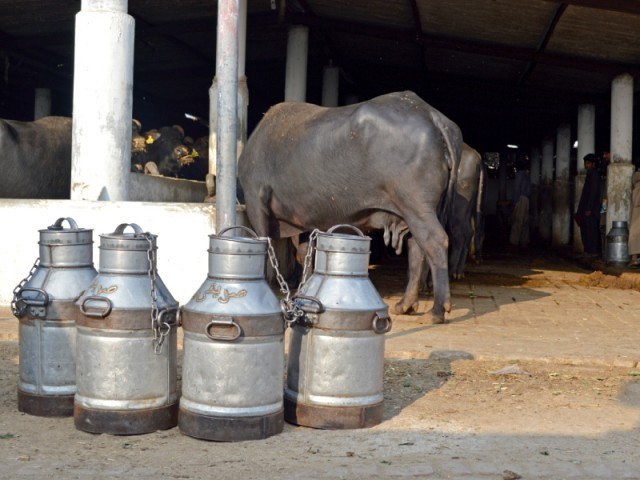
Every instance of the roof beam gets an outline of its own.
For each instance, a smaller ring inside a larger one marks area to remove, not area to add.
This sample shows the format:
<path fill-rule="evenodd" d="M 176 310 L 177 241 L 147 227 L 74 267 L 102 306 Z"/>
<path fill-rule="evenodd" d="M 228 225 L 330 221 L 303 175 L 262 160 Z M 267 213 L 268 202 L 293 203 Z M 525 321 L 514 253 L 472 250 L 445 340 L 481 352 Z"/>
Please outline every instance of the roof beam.
<path fill-rule="evenodd" d="M 540 54 L 544 51 L 561 17 L 567 9 L 567 3 L 561 3 L 556 10 L 552 19 L 547 27 L 537 48 L 536 53 Z M 535 63 L 530 62 L 520 79 L 519 84 L 522 85 L 526 82 L 535 67 Z"/>
<path fill-rule="evenodd" d="M 570 56 L 548 52 L 538 52 L 528 49 L 503 45 L 471 42 L 456 38 L 440 36 L 423 33 L 416 39 L 415 31 L 406 29 L 366 25 L 361 23 L 322 18 L 317 16 L 312 18 L 294 14 L 288 18 L 292 22 L 309 26 L 396 41 L 411 43 L 418 41 L 427 47 L 445 49 L 504 58 L 531 63 L 538 63 L 559 66 L 578 70 L 593 71 L 614 75 L 628 73 L 640 76 L 640 68 L 634 64 L 623 64 L 599 60 L 591 58 Z"/>
<path fill-rule="evenodd" d="M 640 15 L 640 7 L 638 4 L 637 0 L 545 0 L 547 1 L 560 4 L 563 3 L 570 5 L 617 12 L 631 14 Z"/>

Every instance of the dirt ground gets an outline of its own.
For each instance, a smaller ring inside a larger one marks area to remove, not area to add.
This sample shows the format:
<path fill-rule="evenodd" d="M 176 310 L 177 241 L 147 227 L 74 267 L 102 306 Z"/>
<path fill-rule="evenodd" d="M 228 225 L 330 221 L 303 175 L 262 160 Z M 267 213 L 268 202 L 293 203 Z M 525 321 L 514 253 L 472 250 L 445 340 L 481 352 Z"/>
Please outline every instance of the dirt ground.
<path fill-rule="evenodd" d="M 139 436 L 93 435 L 75 429 L 71 418 L 40 418 L 19 413 L 15 404 L 18 369 L 18 345 L 14 340 L 0 343 L 0 479 L 85 478 L 267 479 L 285 477 L 289 479 L 456 478 L 483 479 L 640 478 L 640 461 L 636 452 L 640 435 L 640 370 L 619 367 L 562 365 L 545 362 L 517 362 L 479 361 L 453 355 L 422 360 L 386 360 L 384 378 L 385 409 L 383 423 L 370 429 L 343 431 L 317 430 L 285 424 L 284 432 L 266 440 L 231 443 L 204 442 L 181 434 L 178 428 Z M 579 282 L 603 281 L 605 274 L 580 276 Z M 394 280 L 383 289 L 394 292 L 403 281 Z M 606 285 L 610 288 L 636 288 L 630 279 L 626 286 Z"/>

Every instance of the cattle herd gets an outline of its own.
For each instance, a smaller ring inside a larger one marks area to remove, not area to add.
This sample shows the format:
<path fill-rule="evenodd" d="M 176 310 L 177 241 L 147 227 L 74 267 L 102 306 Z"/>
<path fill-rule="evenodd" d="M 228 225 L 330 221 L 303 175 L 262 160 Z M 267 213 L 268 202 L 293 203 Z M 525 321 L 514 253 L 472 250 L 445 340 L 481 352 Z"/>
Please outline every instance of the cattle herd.
<path fill-rule="evenodd" d="M 2 167 L 3 173 L 0 177 L 0 198 L 41 198 L 60 199 L 69 198 L 70 192 L 72 133 L 72 119 L 68 117 L 59 117 L 51 116 L 28 122 L 9 120 L 0 120 L 0 150 L 2 154 Z M 179 126 L 167 126 L 142 132 L 141 123 L 134 119 L 132 123 L 131 167 L 132 172 L 141 172 L 197 180 L 204 180 L 208 167 L 208 144 L 206 138 L 194 140 L 185 136 L 184 130 Z"/>
<path fill-rule="evenodd" d="M 408 255 L 408 282 L 404 295 L 394 308 L 398 314 L 417 310 L 419 290 L 428 271 L 433 285 L 434 303 L 431 313 L 434 323 L 443 322 L 451 307 L 449 280 L 462 277 L 472 235 L 472 223 L 482 223 L 478 217 L 483 178 L 483 166 L 480 154 L 464 143 L 461 131 L 454 122 L 409 91 L 386 94 L 358 104 L 330 108 L 299 102 L 284 102 L 271 107 L 251 134 L 238 161 L 239 196 L 246 203 L 247 215 L 258 235 L 283 239 L 316 229 L 326 230 L 335 224 L 351 224 L 365 231 L 383 230 L 385 243 L 400 253 L 406 242 Z M 32 122 L 0 120 L 0 147 L 2 151 L 3 173 L 0 177 L 0 198 L 69 198 L 71 165 L 72 121 L 66 117 L 46 117 Z M 178 125 L 143 131 L 140 123 L 132 120 L 131 171 L 202 180 L 208 171 L 208 138 L 190 139 Z"/>

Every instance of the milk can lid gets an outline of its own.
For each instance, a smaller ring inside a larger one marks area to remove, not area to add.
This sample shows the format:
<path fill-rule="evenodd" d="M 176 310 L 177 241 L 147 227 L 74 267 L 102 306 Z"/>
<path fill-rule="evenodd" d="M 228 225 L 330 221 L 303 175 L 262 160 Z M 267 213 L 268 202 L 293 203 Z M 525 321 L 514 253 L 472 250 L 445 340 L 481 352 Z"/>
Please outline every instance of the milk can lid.
<path fill-rule="evenodd" d="M 112 233 L 100 235 L 100 249 L 115 249 L 124 250 L 145 251 L 149 251 L 149 242 L 151 242 L 152 248 L 155 249 L 156 245 L 157 236 L 148 232 L 144 232 L 140 226 L 135 223 L 121 223 Z M 126 227 L 130 227 L 135 231 L 131 232 L 125 232 Z"/>
<path fill-rule="evenodd" d="M 256 233 L 250 228 L 243 226 L 236 226 L 225 228 L 217 234 L 209 235 L 210 243 L 209 253 L 220 254 L 244 254 L 249 255 L 264 254 L 267 250 L 267 238 L 263 237 L 258 237 Z M 224 234 L 233 229 L 242 229 L 251 236 L 229 236 Z"/>
<path fill-rule="evenodd" d="M 317 249 L 324 251 L 330 251 L 352 253 L 369 253 L 371 238 L 363 234 L 361 230 L 354 226 L 348 225 L 335 225 L 325 232 L 318 233 L 317 245 Z M 333 233 L 339 228 L 348 228 L 353 230 L 357 234 Z"/>
<path fill-rule="evenodd" d="M 40 229 L 40 244 L 45 245 L 68 245 L 92 243 L 92 229 L 80 228 L 72 217 L 60 217 L 51 225 L 45 229 Z M 69 228 L 64 228 L 63 223 L 68 222 Z"/>

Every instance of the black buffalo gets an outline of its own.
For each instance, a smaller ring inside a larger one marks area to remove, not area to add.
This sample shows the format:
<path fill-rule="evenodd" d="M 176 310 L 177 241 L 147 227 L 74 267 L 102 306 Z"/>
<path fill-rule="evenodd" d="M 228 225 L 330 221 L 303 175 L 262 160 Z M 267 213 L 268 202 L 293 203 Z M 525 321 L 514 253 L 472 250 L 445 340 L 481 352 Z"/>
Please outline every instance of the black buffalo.
<path fill-rule="evenodd" d="M 366 230 L 385 229 L 385 241 L 398 244 L 398 237 L 408 228 L 411 234 L 408 240 L 409 256 L 409 280 L 404 296 L 395 306 L 396 313 L 418 309 L 419 278 L 425 255 L 434 274 L 434 302 L 432 313 L 434 321 L 441 322 L 450 308 L 449 278 L 447 260 L 448 238 L 438 216 L 446 219 L 463 144 L 461 132 L 456 124 L 411 92 L 398 92 L 380 96 L 366 102 L 342 107 L 330 108 L 304 103 L 280 103 L 269 110 L 251 135 L 239 160 L 238 175 L 246 203 L 248 218 L 258 234 L 279 238 L 288 237 L 317 228 L 325 230 L 336 224 L 350 224 Z"/>
<path fill-rule="evenodd" d="M 72 153 L 72 118 L 52 116 L 29 122 L 0 119 L 0 166 L 3 172 L 0 176 L 0 198 L 70 199 L 70 188 Z M 160 128 L 141 134 L 138 120 L 132 120 L 132 171 L 149 171 L 168 176 L 177 176 L 183 166 L 193 160 L 190 149 L 183 143 L 184 131 L 178 126 Z"/>
<path fill-rule="evenodd" d="M 150 130 L 144 133 L 140 133 L 140 124 L 134 119 L 132 134 L 132 171 L 152 173 L 170 177 L 179 177 L 182 169 L 194 161 L 191 148 L 184 143 L 184 130 L 179 125 L 167 126 Z"/>
<path fill-rule="evenodd" d="M 7 120 L 0 120 L 0 165 L 2 169 L 0 176 L 0 198 L 39 198 L 66 199 L 70 198 L 71 141 L 72 123 L 71 118 L 51 116 L 30 122 Z"/>
<path fill-rule="evenodd" d="M 463 278 L 465 265 L 474 234 L 474 228 L 473 221 L 477 222 L 476 216 L 480 205 L 479 195 L 481 197 L 484 181 L 482 159 L 481 155 L 474 149 L 466 144 L 464 144 L 455 185 L 450 213 L 446 220 L 446 230 L 450 239 L 449 268 L 450 276 L 456 279 Z"/>

